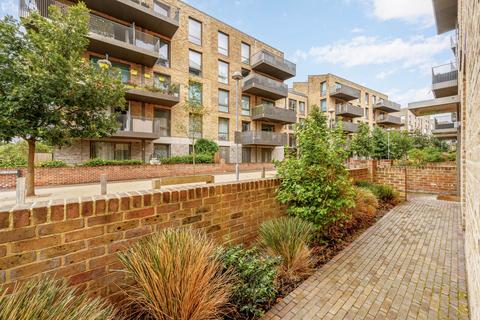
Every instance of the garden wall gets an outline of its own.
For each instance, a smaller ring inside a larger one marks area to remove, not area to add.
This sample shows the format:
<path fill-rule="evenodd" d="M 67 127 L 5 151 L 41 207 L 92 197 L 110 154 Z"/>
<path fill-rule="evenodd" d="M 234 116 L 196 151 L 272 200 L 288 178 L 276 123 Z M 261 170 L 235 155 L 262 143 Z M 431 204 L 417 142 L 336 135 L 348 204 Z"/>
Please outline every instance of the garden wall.
<path fill-rule="evenodd" d="M 45 205 L 7 209 L 0 213 L 0 283 L 10 288 L 16 281 L 36 276 L 42 273 L 55 274 L 59 277 L 66 277 L 71 285 L 80 286 L 92 294 L 113 297 L 120 291 L 119 285 L 126 283 L 115 254 L 119 251 L 125 249 L 146 235 L 168 227 L 191 227 L 203 230 L 220 242 L 246 243 L 256 238 L 258 226 L 265 221 L 284 214 L 284 210 L 275 200 L 276 190 L 281 182 L 277 179 L 264 179 L 252 181 L 185 188 L 170 188 L 166 191 L 123 194 L 118 194 L 104 197 L 86 198 L 71 202 L 50 202 Z"/>
<path fill-rule="evenodd" d="M 35 186 L 48 186 L 90 183 L 100 182 L 100 174 L 107 174 L 107 181 L 116 181 L 157 178 L 169 176 L 175 176 L 199 174 L 214 174 L 231 172 L 235 171 L 235 164 L 197 164 L 195 167 L 191 164 L 155 165 L 144 164 L 146 165 L 114 166 L 84 167 L 38 168 L 35 169 Z M 0 174 L 0 189 L 11 189 L 15 188 L 16 182 L 16 174 L 13 172 L 9 174 Z M 261 170 L 263 168 L 269 170 L 274 169 L 273 163 L 242 163 L 240 166 L 241 171 Z M 27 170 L 21 169 L 22 174 L 25 175 Z M 11 171 L 13 169 L 0 169 L 0 170 Z"/>

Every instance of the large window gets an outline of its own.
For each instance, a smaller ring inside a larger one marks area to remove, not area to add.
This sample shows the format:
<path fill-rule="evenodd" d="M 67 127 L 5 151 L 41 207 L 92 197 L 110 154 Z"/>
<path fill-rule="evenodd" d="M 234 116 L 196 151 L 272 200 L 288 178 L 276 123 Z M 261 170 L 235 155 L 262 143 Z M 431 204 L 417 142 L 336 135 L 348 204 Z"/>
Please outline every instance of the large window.
<path fill-rule="evenodd" d="M 189 73 L 196 76 L 201 76 L 202 74 L 202 54 L 198 52 L 191 50 L 189 50 Z"/>
<path fill-rule="evenodd" d="M 242 42 L 241 45 L 241 62 L 246 64 L 250 64 L 250 54 L 251 56 L 250 49 L 250 45 L 247 44 Z"/>
<path fill-rule="evenodd" d="M 131 143 L 104 142 L 96 141 L 91 143 L 91 158 L 100 158 L 106 160 L 127 160 L 131 159 Z"/>
<path fill-rule="evenodd" d="M 154 150 L 153 157 L 157 159 L 168 158 L 170 155 L 170 145 L 166 144 L 154 144 Z"/>
<path fill-rule="evenodd" d="M 122 82 L 122 83 L 126 83 L 130 81 L 130 65 L 116 62 L 111 62 L 112 64 L 112 69 L 116 72 L 118 72 L 120 78 Z M 101 60 L 102 59 L 96 56 L 90 56 L 90 60 L 93 64 L 97 64 L 99 60 Z"/>
<path fill-rule="evenodd" d="M 189 41 L 197 45 L 201 45 L 202 43 L 202 26 L 201 22 L 191 18 L 189 18 L 189 27 L 188 31 Z"/>
<path fill-rule="evenodd" d="M 242 109 L 241 114 L 245 116 L 250 116 L 250 97 L 245 95 L 242 95 Z"/>
<path fill-rule="evenodd" d="M 161 137 L 169 137 L 171 134 L 171 121 L 170 110 L 155 108 L 154 114 L 155 120 L 154 124 L 155 126 L 155 132 L 159 132 Z"/>
<path fill-rule="evenodd" d="M 166 67 L 170 67 L 170 43 L 167 42 L 161 39 L 160 42 L 159 55 L 159 59 L 157 60 L 157 64 Z"/>
<path fill-rule="evenodd" d="M 218 81 L 221 83 L 228 84 L 228 78 L 229 68 L 229 64 L 226 62 L 219 60 L 218 63 Z"/>
<path fill-rule="evenodd" d="M 372 98 L 372 104 L 375 105 L 376 105 L 377 101 L 377 97 L 373 95 Z"/>
<path fill-rule="evenodd" d="M 299 104 L 299 113 L 303 115 L 304 113 L 305 115 L 305 102 L 300 101 Z"/>
<path fill-rule="evenodd" d="M 229 119 L 225 118 L 219 118 L 218 121 L 218 140 L 223 141 L 228 141 L 229 139 Z"/>
<path fill-rule="evenodd" d="M 188 97 L 189 101 L 193 102 L 194 103 L 201 104 L 203 103 L 202 84 L 197 82 L 190 82 L 189 85 L 189 89 L 188 91 L 189 95 Z"/>
<path fill-rule="evenodd" d="M 321 106 L 321 110 L 322 112 L 326 112 L 327 110 L 327 101 L 326 99 L 322 99 L 320 104 Z"/>
<path fill-rule="evenodd" d="M 202 116 L 198 114 L 189 114 L 189 136 L 192 137 L 198 138 L 202 138 L 203 126 Z"/>
<path fill-rule="evenodd" d="M 326 96 L 327 92 L 327 84 L 326 82 L 322 82 L 320 86 L 321 94 L 321 96 Z"/>
<path fill-rule="evenodd" d="M 369 108 L 367 108 L 369 107 L 365 108 L 365 117 L 368 121 L 369 117 Z"/>
<path fill-rule="evenodd" d="M 229 37 L 227 34 L 220 32 L 218 32 L 218 53 L 227 56 L 229 55 Z"/>
<path fill-rule="evenodd" d="M 251 159 L 252 149 L 249 147 L 242 147 L 242 163 L 251 163 Z"/>
<path fill-rule="evenodd" d="M 218 99 L 219 111 L 228 113 L 229 111 L 229 92 L 225 90 L 221 90 L 221 88 L 218 92 Z"/>
<path fill-rule="evenodd" d="M 250 131 L 250 122 L 244 121 L 242 121 L 242 132 L 245 132 Z"/>
<path fill-rule="evenodd" d="M 262 124 L 261 127 L 261 131 L 266 132 L 273 132 L 275 131 L 275 127 L 274 125 L 266 124 Z"/>
<path fill-rule="evenodd" d="M 369 105 L 369 94 L 367 91 L 365 94 L 365 104 L 368 105 Z"/>
<path fill-rule="evenodd" d="M 292 99 L 289 99 L 289 110 L 296 112 L 297 106 L 297 101 Z"/>

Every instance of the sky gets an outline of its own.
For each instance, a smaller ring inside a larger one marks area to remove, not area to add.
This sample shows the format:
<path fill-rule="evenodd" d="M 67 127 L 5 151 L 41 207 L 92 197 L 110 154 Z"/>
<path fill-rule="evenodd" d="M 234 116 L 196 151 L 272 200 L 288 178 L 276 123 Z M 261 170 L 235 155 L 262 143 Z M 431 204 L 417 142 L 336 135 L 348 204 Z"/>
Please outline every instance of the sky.
<path fill-rule="evenodd" d="M 188 0 L 184 0 L 197 8 L 284 52 L 286 58 L 297 64 L 297 76 L 287 82 L 291 85 L 292 81 L 306 81 L 308 74 L 332 73 L 375 90 L 388 94 L 390 99 L 406 106 L 408 102 L 431 99 L 431 67 L 447 63 L 454 59 L 450 46 L 450 34 L 437 35 L 433 15 L 432 0 Z M 18 14 L 18 0 L 0 0 L 0 17 L 10 14 L 14 16 Z"/>

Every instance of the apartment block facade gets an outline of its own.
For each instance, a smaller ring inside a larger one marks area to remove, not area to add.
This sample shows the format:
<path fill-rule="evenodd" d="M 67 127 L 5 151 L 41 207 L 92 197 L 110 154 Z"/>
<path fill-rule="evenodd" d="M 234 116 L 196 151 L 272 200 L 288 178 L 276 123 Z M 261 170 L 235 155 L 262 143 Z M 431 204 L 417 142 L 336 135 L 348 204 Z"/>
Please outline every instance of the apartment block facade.
<path fill-rule="evenodd" d="M 400 110 L 400 105 L 394 102 L 389 100 L 387 95 L 360 85 L 332 74 L 324 74 L 322 75 L 309 75 L 307 82 L 294 82 L 293 89 L 307 96 L 311 106 L 315 105 L 319 107 L 321 111 L 326 113 L 328 118 L 332 125 L 339 121 L 343 121 L 343 130 L 348 133 L 355 133 L 358 129 L 359 123 L 365 123 L 371 126 L 378 126 L 386 128 L 398 128 L 402 125 L 400 117 L 390 114 Z"/>
<path fill-rule="evenodd" d="M 417 131 L 428 135 L 432 134 L 432 130 L 436 121 L 430 116 L 422 116 L 416 117 L 411 111 L 406 108 L 404 108 L 397 112 L 392 114 L 392 115 L 400 117 L 401 123 L 400 130 L 405 130 L 411 132 Z"/>
<path fill-rule="evenodd" d="M 236 157 L 235 142 L 241 143 L 241 162 L 269 162 L 283 157 L 283 146 L 288 143 L 288 136 L 285 128 L 297 121 L 296 113 L 285 105 L 277 104 L 277 100 L 288 99 L 288 87 L 283 81 L 295 76 L 296 70 L 295 64 L 285 59 L 282 52 L 178 0 L 88 0 L 84 2 L 91 11 L 89 39 L 90 43 L 84 57 L 94 63 L 106 59 L 120 71 L 122 80 L 128 89 L 126 95 L 127 105 L 119 116 L 119 129 L 113 136 L 96 140 L 82 140 L 69 147 L 56 150 L 54 157 L 73 164 L 97 157 L 108 159 L 138 159 L 147 162 L 152 159 L 191 153 L 193 137 L 198 138 L 202 137 L 219 142 L 221 157 L 227 162 L 233 162 Z M 65 7 L 75 3 L 67 1 L 43 0 L 20 0 L 21 16 L 32 10 L 38 10 L 44 15 L 48 15 L 48 5 Z M 207 112 L 202 116 L 189 113 L 185 107 L 186 101 L 195 101 L 204 106 Z M 234 72 L 241 72 L 243 78 L 238 83 L 231 78 Z M 239 110 L 238 131 L 236 125 L 236 102 Z"/>

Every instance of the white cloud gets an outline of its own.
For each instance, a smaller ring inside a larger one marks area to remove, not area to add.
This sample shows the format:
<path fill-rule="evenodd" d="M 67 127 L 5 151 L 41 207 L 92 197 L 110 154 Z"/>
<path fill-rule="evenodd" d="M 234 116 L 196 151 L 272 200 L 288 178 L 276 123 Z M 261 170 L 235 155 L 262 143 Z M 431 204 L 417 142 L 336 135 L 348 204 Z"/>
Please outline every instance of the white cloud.
<path fill-rule="evenodd" d="M 419 22 L 425 25 L 431 26 L 434 22 L 433 13 L 432 0 L 371 0 L 372 2 L 374 16 L 383 21 L 395 19 L 404 20 L 410 22 Z"/>
<path fill-rule="evenodd" d="M 356 27 L 352 29 L 351 32 L 352 33 L 363 33 L 364 31 L 362 28 Z"/>
<path fill-rule="evenodd" d="M 339 64 L 346 67 L 350 67 L 364 65 L 378 65 L 390 63 L 399 63 L 401 68 L 406 68 L 415 67 L 432 61 L 434 56 L 444 50 L 449 48 L 449 40 L 448 36 L 417 37 L 409 39 L 403 39 L 399 38 L 384 40 L 374 37 L 358 36 L 348 41 L 339 41 L 332 44 L 310 48 L 308 51 L 298 50 L 295 54 L 296 59 L 312 59 L 317 63 L 326 63 Z"/>
<path fill-rule="evenodd" d="M 395 69 L 390 69 L 388 70 L 379 72 L 376 76 L 377 79 L 383 80 L 392 75 L 398 70 Z"/>
<path fill-rule="evenodd" d="M 386 92 L 388 95 L 390 100 L 400 103 L 403 107 L 407 107 L 408 103 L 413 102 L 427 100 L 434 98 L 431 91 L 431 87 L 424 87 L 417 89 L 409 89 L 405 91 L 404 90 L 394 89 L 387 90 Z"/>

